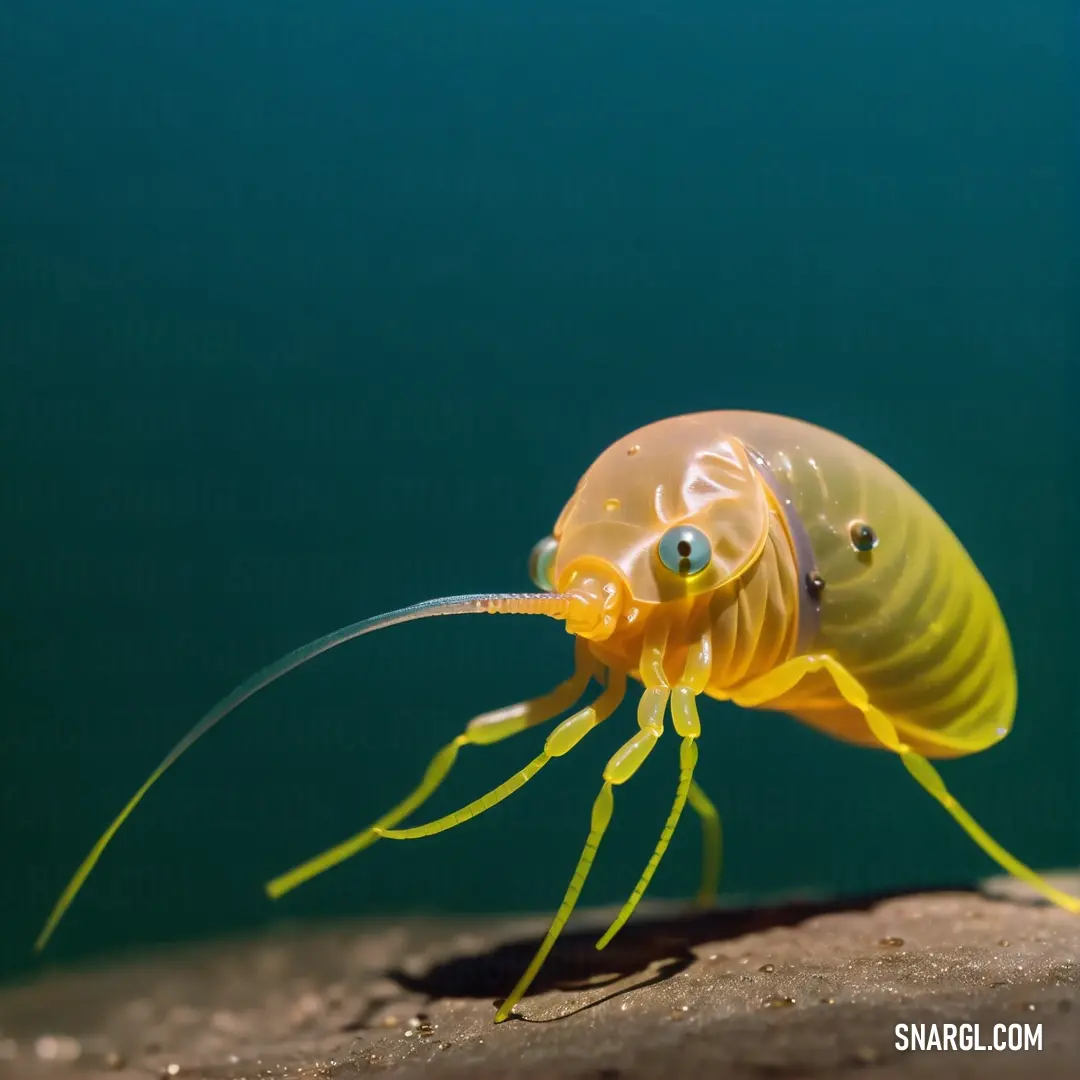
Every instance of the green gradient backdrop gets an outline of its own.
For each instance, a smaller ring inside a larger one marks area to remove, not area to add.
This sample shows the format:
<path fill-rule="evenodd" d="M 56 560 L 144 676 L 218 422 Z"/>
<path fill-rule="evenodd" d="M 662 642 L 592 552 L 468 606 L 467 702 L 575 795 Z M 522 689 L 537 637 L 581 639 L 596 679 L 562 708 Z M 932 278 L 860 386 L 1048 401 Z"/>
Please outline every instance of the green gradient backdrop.
<path fill-rule="evenodd" d="M 957 794 L 1001 841 L 1038 866 L 1078 862 L 1077 533 L 1073 27 L 1065 5 L 900 3 L 489 3 L 320 5 L 72 2 L 0 12 L 0 510 L 3 522 L 0 753 L 0 964 L 8 973 L 30 965 L 29 945 L 56 894 L 93 839 L 168 747 L 211 702 L 264 662 L 344 622 L 437 594 L 527 587 L 524 561 L 595 454 L 631 427 L 683 410 L 747 407 L 794 414 L 837 429 L 886 458 L 942 510 L 995 587 L 1014 636 L 1022 694 L 1015 732 L 997 751 L 943 767 Z M 250 928 L 279 915 L 554 908 L 576 858 L 603 761 L 623 739 L 630 712 L 485 818 L 433 840 L 376 848 L 273 906 L 261 882 L 365 824 L 413 783 L 431 753 L 476 712 L 542 691 L 569 671 L 571 641 L 550 621 L 471 619 L 400 627 L 327 656 L 251 702 L 169 775 L 117 839 L 54 942 L 53 961 L 112 947 Z M 965 882 L 993 868 L 890 758 L 841 746 L 781 718 L 707 706 L 700 775 L 725 814 L 728 888 L 752 893 L 803 886 L 850 890 Z M 626 790 L 585 902 L 623 900 L 650 852 L 675 786 L 674 739 Z M 536 735 L 467 755 L 433 808 L 444 812 L 499 781 L 535 753 Z M 689 895 L 697 879 L 697 825 L 685 821 L 651 895 Z"/>

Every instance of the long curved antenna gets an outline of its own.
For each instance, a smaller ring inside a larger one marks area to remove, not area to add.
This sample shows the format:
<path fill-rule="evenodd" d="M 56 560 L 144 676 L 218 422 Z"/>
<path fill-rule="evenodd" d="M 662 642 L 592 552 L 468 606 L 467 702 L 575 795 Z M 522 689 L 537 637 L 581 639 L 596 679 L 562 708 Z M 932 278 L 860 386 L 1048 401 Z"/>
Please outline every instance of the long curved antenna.
<path fill-rule="evenodd" d="M 115 833 L 136 807 L 150 788 L 179 757 L 221 720 L 255 693 L 294 669 L 335 647 L 356 638 L 394 625 L 427 617 L 480 613 L 501 614 L 537 614 L 565 620 L 571 605 L 571 597 L 563 594 L 491 593 L 432 599 L 348 625 L 300 647 L 257 672 L 214 705 L 169 752 L 102 835 L 79 867 L 56 903 L 35 943 L 35 952 L 43 949 Z"/>

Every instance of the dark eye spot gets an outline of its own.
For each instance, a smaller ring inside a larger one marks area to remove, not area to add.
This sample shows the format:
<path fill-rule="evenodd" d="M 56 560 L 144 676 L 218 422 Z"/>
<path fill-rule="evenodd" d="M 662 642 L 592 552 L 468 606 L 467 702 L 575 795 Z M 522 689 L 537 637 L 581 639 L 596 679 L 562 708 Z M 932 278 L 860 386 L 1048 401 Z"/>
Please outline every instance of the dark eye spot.
<path fill-rule="evenodd" d="M 659 541 L 658 554 L 661 564 L 668 570 L 683 577 L 690 577 L 700 573 L 708 567 L 712 558 L 712 549 L 708 537 L 698 528 L 689 525 L 673 526 L 665 532 Z"/>
<path fill-rule="evenodd" d="M 851 544 L 856 551 L 865 553 L 873 550 L 878 545 L 878 535 L 870 524 L 862 520 L 855 520 L 849 524 L 849 535 Z"/>
<path fill-rule="evenodd" d="M 825 589 L 826 583 L 821 574 L 817 571 L 811 571 L 806 574 L 805 580 L 805 584 L 808 595 L 813 599 L 817 600 Z"/>

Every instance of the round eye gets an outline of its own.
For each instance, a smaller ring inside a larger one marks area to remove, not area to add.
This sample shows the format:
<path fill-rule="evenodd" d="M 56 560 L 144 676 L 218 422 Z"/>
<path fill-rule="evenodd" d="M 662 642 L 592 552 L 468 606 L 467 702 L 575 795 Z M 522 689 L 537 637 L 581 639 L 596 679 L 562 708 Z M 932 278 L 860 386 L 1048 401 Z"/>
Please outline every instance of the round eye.
<path fill-rule="evenodd" d="M 855 520 L 849 524 L 849 535 L 852 546 L 858 552 L 869 552 L 876 548 L 878 541 L 878 536 L 870 524 L 862 520 Z"/>
<path fill-rule="evenodd" d="M 663 534 L 658 545 L 658 556 L 665 568 L 678 575 L 688 577 L 699 573 L 708 567 L 712 558 L 711 544 L 707 536 L 700 530 L 692 526 L 684 525 L 671 528 Z"/>
<path fill-rule="evenodd" d="M 553 536 L 548 536 L 538 542 L 533 548 L 529 557 L 529 575 L 534 585 L 543 591 L 550 592 L 554 591 L 554 585 L 551 574 L 558 543 Z"/>

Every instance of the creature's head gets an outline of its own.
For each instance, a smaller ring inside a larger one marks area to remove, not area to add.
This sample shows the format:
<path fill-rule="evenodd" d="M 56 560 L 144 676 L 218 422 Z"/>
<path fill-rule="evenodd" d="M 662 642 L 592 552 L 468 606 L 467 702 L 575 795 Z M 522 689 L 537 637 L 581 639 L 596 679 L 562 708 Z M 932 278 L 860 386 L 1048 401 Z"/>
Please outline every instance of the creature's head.
<path fill-rule="evenodd" d="M 709 428 L 706 418 L 682 418 L 681 422 L 661 421 L 628 435 L 605 450 L 584 475 L 549 536 L 534 546 L 529 565 L 534 584 L 545 590 L 580 599 L 566 621 L 569 631 L 599 641 L 613 634 L 621 616 L 664 602 L 717 590 L 752 567 L 766 544 L 771 517 L 766 484 L 740 441 Z"/>

